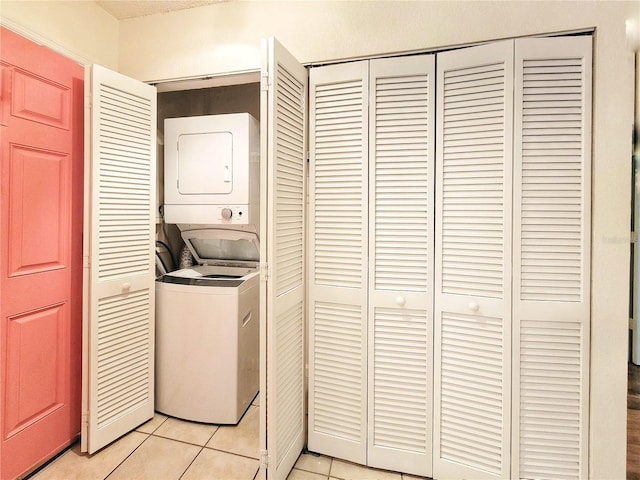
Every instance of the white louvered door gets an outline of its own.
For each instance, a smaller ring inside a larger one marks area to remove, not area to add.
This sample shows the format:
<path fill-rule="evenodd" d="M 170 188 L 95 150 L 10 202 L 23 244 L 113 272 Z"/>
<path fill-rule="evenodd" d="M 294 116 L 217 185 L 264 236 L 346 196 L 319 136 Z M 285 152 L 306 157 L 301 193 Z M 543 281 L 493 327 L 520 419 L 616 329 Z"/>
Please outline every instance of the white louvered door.
<path fill-rule="evenodd" d="M 434 193 L 434 157 L 435 55 L 371 60 L 370 65 L 369 138 L 369 285 L 368 330 L 368 465 L 431 477 L 432 389 L 433 355 L 432 332 Z"/>
<path fill-rule="evenodd" d="M 590 277 L 590 207 L 591 41 L 590 37 L 523 39 L 516 41 L 514 192 L 513 319 L 514 338 L 513 433 L 513 478 L 579 479 L 588 478 L 587 444 L 588 436 Z"/>
<path fill-rule="evenodd" d="M 591 37 L 510 40 L 438 54 L 435 80 L 431 60 L 419 57 L 377 60 L 352 64 L 315 68 L 311 72 L 311 143 L 309 256 L 310 380 L 309 450 L 378 467 L 440 478 L 588 478 L 590 246 Z M 433 114 L 437 119 L 435 139 L 433 135 Z"/>
<path fill-rule="evenodd" d="M 309 450 L 364 464 L 423 475 L 431 475 L 431 447 L 433 242 L 435 61 L 432 55 L 356 62 L 312 69 L 310 75 L 311 129 L 309 261 L 310 377 Z"/>
<path fill-rule="evenodd" d="M 85 164 L 86 187 L 84 256 L 85 268 L 85 301 L 83 325 L 83 400 L 82 450 L 92 453 L 151 418 L 154 411 L 154 298 L 155 263 L 154 247 L 156 164 L 156 88 L 98 66 L 92 66 L 86 84 L 90 89 L 91 109 L 87 128 L 90 146 Z"/>
<path fill-rule="evenodd" d="M 306 107 L 308 71 L 274 39 L 263 40 L 261 112 L 261 262 L 262 266 L 261 285 L 261 440 L 262 474 L 273 480 L 285 479 L 299 456 L 305 442 L 305 256 L 304 247 L 306 184 L 305 172 L 306 158 Z"/>
<path fill-rule="evenodd" d="M 367 110 L 368 88 L 368 61 L 310 69 L 310 163 L 309 294 L 309 418 L 308 449 L 362 464 L 366 463 L 367 395 L 367 213 L 368 117 Z"/>
<path fill-rule="evenodd" d="M 511 318 L 511 250 L 513 70 L 513 40 L 438 54 L 437 88 L 436 225 L 435 257 L 434 420 L 434 453 L 433 474 L 434 478 L 507 478 L 510 472 Z"/>
<path fill-rule="evenodd" d="M 442 53 L 438 56 L 439 114 L 437 166 L 436 291 L 434 478 L 522 478 L 579 479 L 588 477 L 588 395 L 590 288 L 590 213 L 591 37 L 527 39 L 467 49 L 468 58 L 461 63 L 466 51 Z M 485 53 L 503 45 L 504 81 L 488 71 Z M 500 310 L 490 314 L 484 310 L 487 299 L 503 301 Z M 495 165 L 488 167 L 487 159 L 503 157 L 503 175 L 496 175 Z M 512 375 L 511 396 L 507 390 L 509 369 Z M 468 81 L 479 83 L 470 91 Z M 506 100 L 513 88 L 513 102 Z M 508 128 L 496 128 L 503 120 Z M 511 153 L 510 135 L 513 139 L 513 160 Z M 457 300 L 462 311 L 455 312 Z"/>

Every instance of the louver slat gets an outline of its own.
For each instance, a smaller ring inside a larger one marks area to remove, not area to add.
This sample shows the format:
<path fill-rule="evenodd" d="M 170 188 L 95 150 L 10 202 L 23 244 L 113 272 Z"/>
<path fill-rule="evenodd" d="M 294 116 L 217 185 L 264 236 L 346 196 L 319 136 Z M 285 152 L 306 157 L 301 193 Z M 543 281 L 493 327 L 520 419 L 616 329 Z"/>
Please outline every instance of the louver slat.
<path fill-rule="evenodd" d="M 500 475 L 503 460 L 502 443 L 503 387 L 502 382 L 504 358 L 501 351 L 504 340 L 501 319 L 442 313 L 442 340 L 441 429 L 441 458 L 455 462 L 459 462 L 479 470 L 488 472 L 496 476 Z"/>
<path fill-rule="evenodd" d="M 543 475 L 547 478 L 580 478 L 581 442 L 582 391 L 580 342 L 582 335 L 580 323 L 543 322 L 539 321 L 522 321 L 520 330 L 520 475 L 531 479 Z"/>
<path fill-rule="evenodd" d="M 587 478 L 589 304 L 590 210 L 591 36 L 570 38 L 519 40 L 516 44 L 516 83 L 514 183 L 515 212 L 514 237 L 514 377 L 514 414 L 519 420 L 513 424 L 514 451 L 513 476 L 519 478 L 576 479 Z"/>
<path fill-rule="evenodd" d="M 298 362 L 303 358 L 303 341 L 304 336 L 303 325 L 299 319 L 303 318 L 302 303 L 296 303 L 279 316 L 276 334 L 279 340 L 279 346 L 276 360 L 278 367 L 276 374 L 276 400 L 281 413 L 277 418 L 277 434 L 276 438 L 277 444 L 276 449 L 279 463 L 299 434 L 299 419 L 304 418 L 303 403 L 300 397 L 304 390 L 303 377 L 300 373 L 302 368 Z"/>
<path fill-rule="evenodd" d="M 428 259 L 430 238 L 428 209 L 431 192 L 429 175 L 430 143 L 429 133 L 431 125 L 427 118 L 430 103 L 429 78 L 426 74 L 421 77 L 415 76 L 408 79 L 401 77 L 376 77 L 374 102 L 375 114 L 372 121 L 374 130 L 373 148 L 369 151 L 373 158 L 371 173 L 375 177 L 372 183 L 374 203 L 373 222 L 370 234 L 374 235 L 374 289 L 426 291 L 429 263 Z M 389 113 L 401 110 L 401 124 L 395 125 L 387 120 Z M 412 99 L 406 100 L 406 82 L 411 83 Z"/>
<path fill-rule="evenodd" d="M 153 243 L 148 226 L 152 184 L 149 182 L 152 165 L 148 162 L 151 113 L 149 100 L 123 92 L 108 85 L 102 84 L 99 97 L 103 107 L 103 114 L 98 125 L 101 163 L 99 178 L 99 212 L 100 218 L 98 236 L 100 253 L 98 267 L 99 281 L 111 280 L 126 276 L 143 274 L 149 271 L 149 246 Z M 113 128 L 117 128 L 121 134 L 119 139 L 114 139 L 111 134 Z M 122 249 L 123 241 L 130 245 L 125 253 Z M 122 152 L 129 152 L 126 156 L 122 157 Z M 139 157 L 139 162 L 131 161 Z"/>
<path fill-rule="evenodd" d="M 314 245 L 313 250 L 315 283 L 339 287 L 362 288 L 362 243 L 364 200 L 362 173 L 363 144 L 362 140 L 363 120 L 362 116 L 364 92 L 361 79 L 318 85 L 315 91 L 315 113 L 314 120 L 317 131 L 322 133 L 314 138 L 314 191 L 315 204 L 314 213 Z"/>
<path fill-rule="evenodd" d="M 102 299 L 98 307 L 100 318 L 98 329 L 98 412 L 98 428 L 103 428 L 125 412 L 136 408 L 148 401 L 150 379 L 148 375 L 149 365 L 148 346 L 151 339 L 148 325 L 149 291 L 143 291 L 124 299 L 118 297 Z"/>
<path fill-rule="evenodd" d="M 314 370 L 314 420 L 311 426 L 314 432 L 332 436 L 357 443 L 362 438 L 361 409 L 361 395 L 362 385 L 365 380 L 362 373 L 366 369 L 361 354 L 361 321 L 362 313 L 359 308 L 353 306 L 316 302 L 314 315 L 315 321 L 313 354 Z"/>
<path fill-rule="evenodd" d="M 373 405 L 374 411 L 373 444 L 378 447 L 383 447 L 425 455 L 430 423 L 427 401 L 430 390 L 427 384 L 429 377 L 427 370 L 430 363 L 427 353 L 429 348 L 426 313 L 422 311 L 416 311 L 377 309 L 374 314 L 375 331 L 374 336 L 374 370 Z"/>
<path fill-rule="evenodd" d="M 279 66 L 278 77 L 283 88 L 278 90 L 276 103 L 279 114 L 277 118 L 276 135 L 277 155 L 279 159 L 276 186 L 277 206 L 275 215 L 277 224 L 276 237 L 276 263 L 278 270 L 276 278 L 276 294 L 280 295 L 303 284 L 303 240 L 304 176 L 304 113 L 303 108 L 305 91 L 303 86 L 283 68 Z"/>
<path fill-rule="evenodd" d="M 530 62 L 525 59 L 523 63 L 522 106 L 522 188 L 521 289 L 521 300 L 547 300 L 580 301 L 582 273 L 579 269 L 582 253 L 583 219 L 582 202 L 582 189 L 583 163 L 581 146 L 583 142 L 582 121 L 580 116 L 568 124 L 556 126 L 554 120 L 547 120 L 548 115 L 564 115 L 581 112 L 582 66 L 575 67 L 576 59 L 567 59 L 568 65 L 545 66 L 545 74 L 537 73 L 539 61 Z M 565 227 L 552 232 L 538 230 L 548 224 L 550 220 Z M 579 100 L 568 102 L 564 98 L 568 95 Z M 561 198 L 554 194 L 560 189 L 565 193 Z M 547 100 L 547 95 L 553 95 L 554 100 Z M 559 251 L 565 254 L 558 256 Z"/>
<path fill-rule="evenodd" d="M 444 74 L 443 150 L 443 186 L 442 223 L 443 249 L 442 284 L 444 293 L 478 295 L 499 298 L 503 290 L 504 226 L 503 222 L 504 172 L 503 162 L 505 143 L 504 64 L 490 64 L 481 69 L 477 67 L 465 75 L 462 70 L 455 70 Z M 466 127 L 482 128 L 482 136 L 467 137 Z M 474 261 L 464 261 L 469 257 L 474 257 L 484 251 L 482 265 Z"/>

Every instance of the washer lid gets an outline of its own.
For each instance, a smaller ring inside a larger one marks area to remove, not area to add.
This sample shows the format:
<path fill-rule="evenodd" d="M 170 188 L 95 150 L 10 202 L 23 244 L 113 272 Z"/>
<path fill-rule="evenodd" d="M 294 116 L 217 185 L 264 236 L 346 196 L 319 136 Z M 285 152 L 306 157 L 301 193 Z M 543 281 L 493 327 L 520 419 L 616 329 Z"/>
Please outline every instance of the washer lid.
<path fill-rule="evenodd" d="M 156 279 L 157 282 L 175 284 L 201 286 L 234 287 L 239 287 L 248 279 L 257 274 L 257 269 L 245 267 L 238 267 L 199 265 L 170 272 Z"/>
<path fill-rule="evenodd" d="M 182 237 L 199 265 L 229 265 L 256 266 L 259 261 L 259 242 L 257 234 L 245 231 L 211 228 L 205 229 L 187 230 L 181 232 Z"/>

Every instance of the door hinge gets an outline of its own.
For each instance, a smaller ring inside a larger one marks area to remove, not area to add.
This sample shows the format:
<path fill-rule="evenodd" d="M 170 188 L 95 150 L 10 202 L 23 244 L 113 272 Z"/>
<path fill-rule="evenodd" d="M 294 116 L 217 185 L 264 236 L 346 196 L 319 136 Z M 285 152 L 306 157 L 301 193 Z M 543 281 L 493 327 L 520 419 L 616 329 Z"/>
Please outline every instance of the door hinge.
<path fill-rule="evenodd" d="M 81 418 L 82 424 L 82 425 L 88 428 L 89 422 L 89 412 L 84 412 L 82 415 L 82 420 Z"/>
<path fill-rule="evenodd" d="M 269 467 L 270 461 L 270 457 L 268 451 L 269 450 L 261 450 L 260 453 L 260 468 L 263 469 L 268 469 Z"/>
<path fill-rule="evenodd" d="M 272 84 L 271 80 L 270 75 L 266 74 L 261 76 L 260 85 L 262 86 L 260 87 L 261 91 L 268 91 L 269 87 Z"/>
<path fill-rule="evenodd" d="M 270 268 L 268 264 L 266 263 L 260 263 L 260 277 L 261 281 L 265 282 L 269 280 L 270 278 Z"/>
<path fill-rule="evenodd" d="M 630 242 L 634 244 L 638 242 L 638 236 L 637 232 L 632 231 L 630 235 Z"/>

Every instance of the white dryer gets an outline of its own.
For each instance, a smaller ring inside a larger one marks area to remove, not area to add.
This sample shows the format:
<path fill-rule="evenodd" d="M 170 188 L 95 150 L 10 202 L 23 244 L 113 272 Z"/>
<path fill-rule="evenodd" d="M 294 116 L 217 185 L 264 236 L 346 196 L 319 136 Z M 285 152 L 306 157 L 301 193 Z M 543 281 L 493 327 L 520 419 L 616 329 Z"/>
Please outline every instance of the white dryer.
<path fill-rule="evenodd" d="M 255 233 L 209 229 L 203 230 L 186 230 L 182 235 L 200 265 L 171 272 L 159 278 L 156 283 L 156 410 L 171 416 L 199 422 L 221 424 L 236 424 L 259 390 L 259 304 L 258 239 Z"/>

